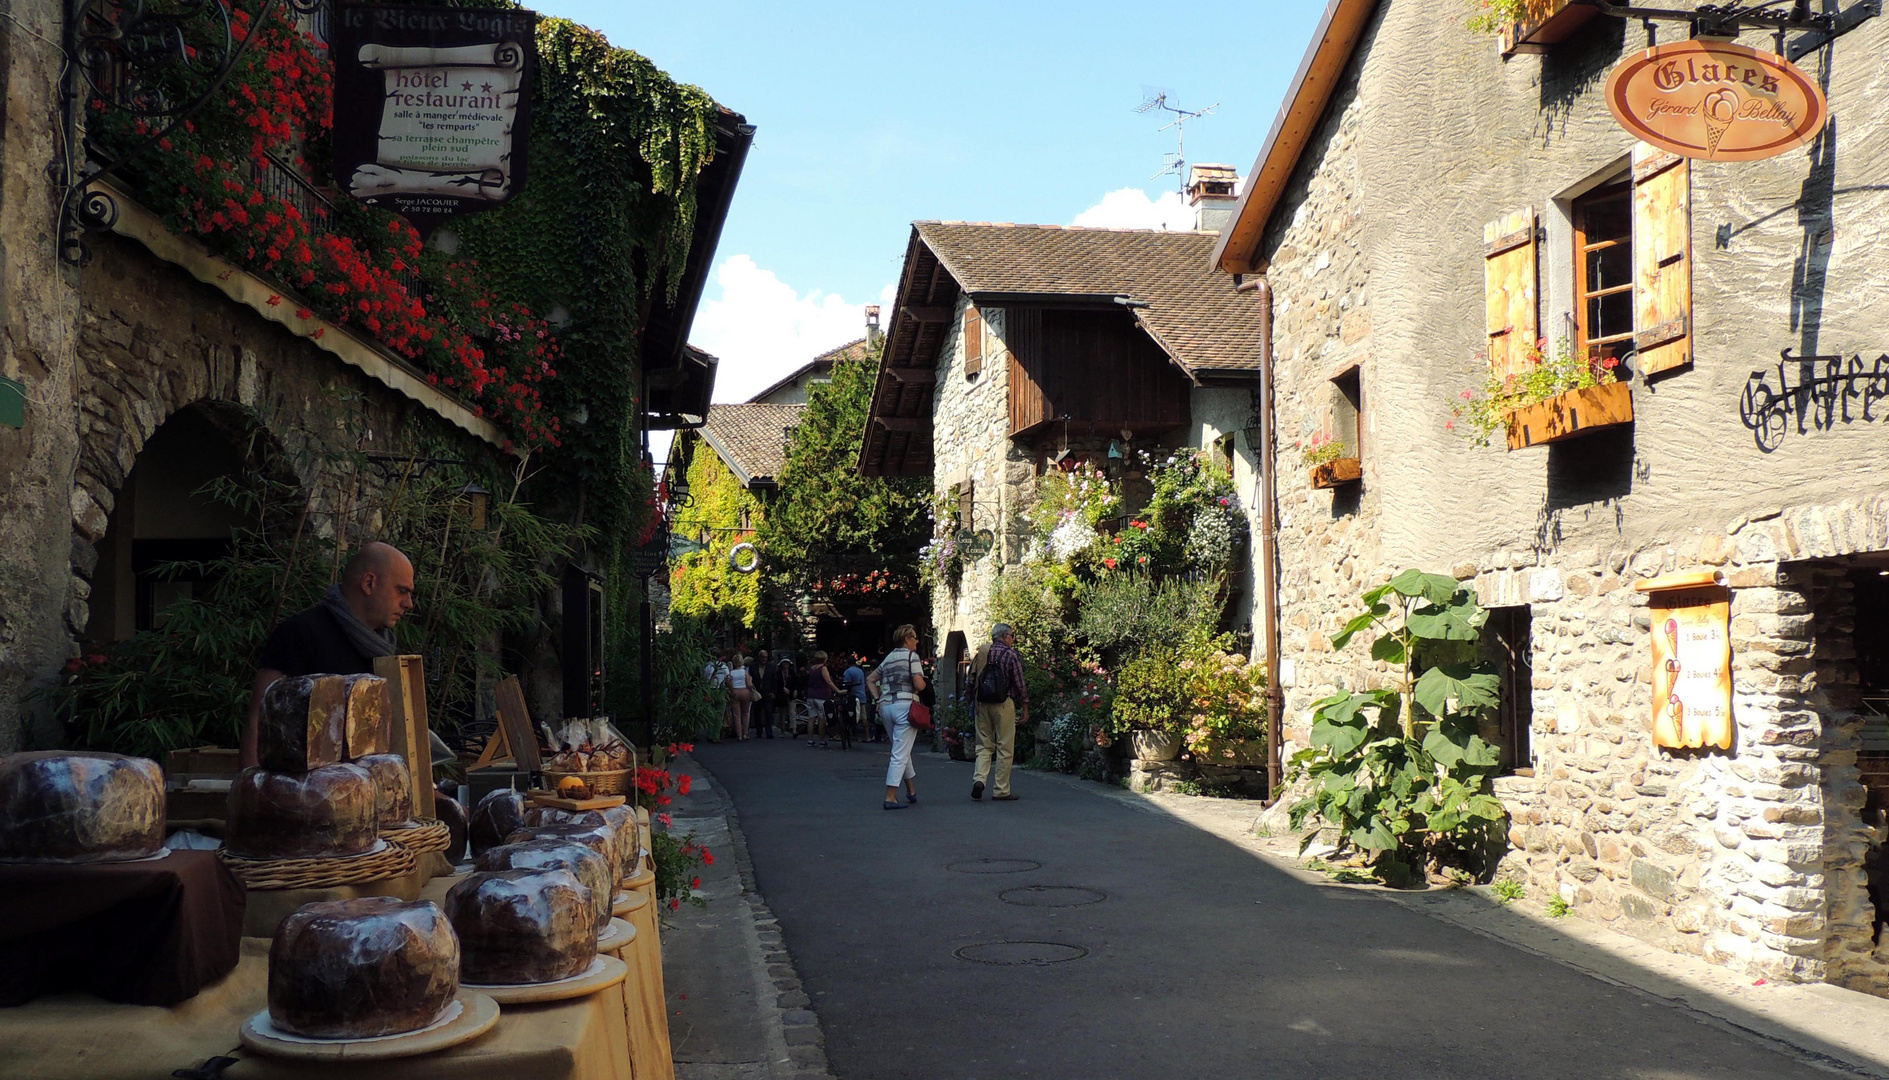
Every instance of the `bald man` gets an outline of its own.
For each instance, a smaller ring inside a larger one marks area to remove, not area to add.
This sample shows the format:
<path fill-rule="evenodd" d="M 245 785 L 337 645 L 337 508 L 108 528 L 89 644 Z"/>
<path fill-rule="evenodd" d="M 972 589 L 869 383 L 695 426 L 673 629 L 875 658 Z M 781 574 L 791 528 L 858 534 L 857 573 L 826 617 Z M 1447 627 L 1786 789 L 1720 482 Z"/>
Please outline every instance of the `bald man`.
<path fill-rule="evenodd" d="M 264 690 L 280 677 L 313 674 L 369 674 L 377 657 L 394 655 L 392 628 L 414 604 L 414 571 L 407 557 L 391 545 L 373 541 L 359 548 L 343 568 L 341 581 L 331 587 L 319 603 L 283 621 L 271 633 L 263 646 L 242 737 L 240 760 L 245 767 L 257 764 L 257 734 L 261 700 Z"/>

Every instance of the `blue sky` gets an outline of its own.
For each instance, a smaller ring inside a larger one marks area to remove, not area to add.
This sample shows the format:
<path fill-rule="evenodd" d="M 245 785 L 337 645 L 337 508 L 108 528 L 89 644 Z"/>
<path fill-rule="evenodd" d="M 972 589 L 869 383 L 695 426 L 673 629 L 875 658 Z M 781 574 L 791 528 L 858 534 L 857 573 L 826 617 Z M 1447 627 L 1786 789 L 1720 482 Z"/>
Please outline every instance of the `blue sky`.
<path fill-rule="evenodd" d="M 1134 113 L 1146 86 L 1164 89 L 1184 108 L 1219 103 L 1213 115 L 1187 126 L 1187 159 L 1251 167 L 1324 6 L 1319 0 L 1266 0 L 1213 4 L 971 2 L 942 5 L 827 3 L 624 3 L 599 0 L 539 0 L 536 9 L 597 28 L 616 44 L 642 53 L 680 81 L 694 83 L 759 127 L 691 339 L 723 359 L 715 400 L 741 400 L 819 352 L 863 333 L 863 304 L 881 301 L 896 280 L 911 221 L 925 218 L 1071 224 L 1143 225 L 1178 213 L 1151 200 L 1179 186 L 1173 177 L 1149 180 L 1174 148 L 1173 133 L 1156 131 L 1169 117 Z"/>

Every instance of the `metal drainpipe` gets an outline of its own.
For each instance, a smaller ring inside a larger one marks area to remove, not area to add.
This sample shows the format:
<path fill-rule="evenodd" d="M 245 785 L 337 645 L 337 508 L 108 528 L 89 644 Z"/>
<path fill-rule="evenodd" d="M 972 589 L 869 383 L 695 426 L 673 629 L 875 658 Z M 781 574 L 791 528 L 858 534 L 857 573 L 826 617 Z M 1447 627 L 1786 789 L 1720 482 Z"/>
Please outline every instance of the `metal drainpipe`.
<path fill-rule="evenodd" d="M 1254 284 L 1260 300 L 1261 336 L 1261 421 L 1264 445 L 1252 447 L 1260 474 L 1261 540 L 1261 577 L 1259 590 L 1264 599 L 1268 722 L 1268 805 L 1280 798 L 1283 781 L 1283 728 L 1284 696 L 1280 681 L 1280 592 L 1277 547 L 1275 402 L 1273 328 L 1273 296 L 1268 276 L 1262 272 Z"/>

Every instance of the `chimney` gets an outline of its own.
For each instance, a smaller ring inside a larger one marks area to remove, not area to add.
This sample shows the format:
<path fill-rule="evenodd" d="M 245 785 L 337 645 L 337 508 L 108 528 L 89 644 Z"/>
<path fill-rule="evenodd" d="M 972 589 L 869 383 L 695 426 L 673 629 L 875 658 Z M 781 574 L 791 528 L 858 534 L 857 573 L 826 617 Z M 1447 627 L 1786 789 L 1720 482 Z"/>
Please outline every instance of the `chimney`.
<path fill-rule="evenodd" d="M 1197 230 L 1207 232 L 1221 232 L 1231 219 L 1237 200 L 1238 175 L 1235 167 L 1222 164 L 1198 164 L 1190 167 L 1188 182 L 1185 188 L 1188 204 L 1195 209 Z"/>
<path fill-rule="evenodd" d="M 876 342 L 881 336 L 880 316 L 881 310 L 879 305 L 865 305 L 866 335 L 869 342 Z"/>

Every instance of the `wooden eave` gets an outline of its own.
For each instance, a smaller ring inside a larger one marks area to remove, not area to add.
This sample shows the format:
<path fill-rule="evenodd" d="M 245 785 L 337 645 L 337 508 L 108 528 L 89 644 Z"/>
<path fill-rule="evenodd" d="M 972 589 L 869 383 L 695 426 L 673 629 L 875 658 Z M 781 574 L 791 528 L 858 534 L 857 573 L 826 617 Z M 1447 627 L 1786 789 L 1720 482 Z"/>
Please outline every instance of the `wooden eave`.
<path fill-rule="evenodd" d="M 936 369 L 941 349 L 951 330 L 951 320 L 930 317 L 938 310 L 954 311 L 960 294 L 959 284 L 913 228 L 884 344 L 882 357 L 856 469 L 860 476 L 931 476 L 933 469 L 932 416 Z"/>
<path fill-rule="evenodd" d="M 1265 269 L 1265 257 L 1260 250 L 1266 227 L 1284 194 L 1302 153 L 1310 145 L 1380 0 L 1330 0 L 1245 186 L 1232 218 L 1212 252 L 1212 265 L 1230 274 L 1259 273 Z"/>

